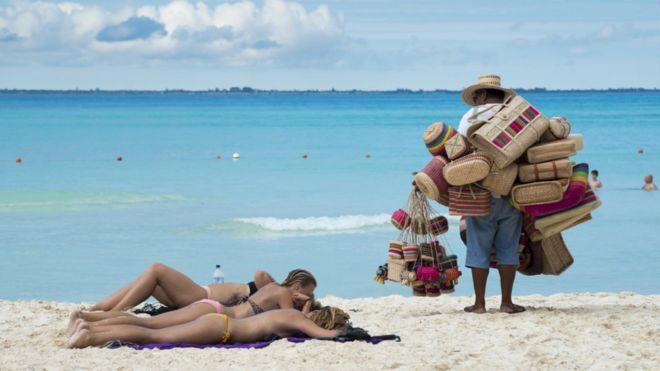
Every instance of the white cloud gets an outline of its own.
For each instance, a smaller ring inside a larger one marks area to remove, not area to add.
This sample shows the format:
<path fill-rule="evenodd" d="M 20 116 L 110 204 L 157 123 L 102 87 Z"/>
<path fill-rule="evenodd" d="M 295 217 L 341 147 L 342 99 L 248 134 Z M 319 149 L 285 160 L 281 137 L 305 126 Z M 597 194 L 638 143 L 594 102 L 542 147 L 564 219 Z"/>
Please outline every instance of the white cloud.
<path fill-rule="evenodd" d="M 175 0 L 163 5 L 152 5 L 111 11 L 101 7 L 68 2 L 59 3 L 48 1 L 27 2 L 17 1 L 0 8 L 0 64 L 18 64 L 51 65 L 55 56 L 58 64 L 103 63 L 137 63 L 145 61 L 158 63 L 181 59 L 214 65 L 245 65 L 256 64 L 283 65 L 335 65 L 341 63 L 353 42 L 346 34 L 343 27 L 343 17 L 323 5 L 309 11 L 299 3 L 283 0 L 265 0 L 260 7 L 251 1 L 229 2 L 212 7 L 201 1 L 194 3 L 187 0 Z"/>

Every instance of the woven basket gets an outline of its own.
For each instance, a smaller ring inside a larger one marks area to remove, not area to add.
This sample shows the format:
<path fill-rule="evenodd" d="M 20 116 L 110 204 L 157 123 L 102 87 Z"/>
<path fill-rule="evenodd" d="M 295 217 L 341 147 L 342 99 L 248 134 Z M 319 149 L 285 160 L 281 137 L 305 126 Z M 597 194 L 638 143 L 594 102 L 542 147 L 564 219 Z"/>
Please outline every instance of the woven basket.
<path fill-rule="evenodd" d="M 515 161 L 531 146 L 538 141 L 543 133 L 548 129 L 549 120 L 521 96 L 517 95 L 505 101 L 503 108 L 484 124 L 474 123 L 470 128 L 469 139 L 472 145 L 491 156 L 499 168 L 503 168 Z"/>
<path fill-rule="evenodd" d="M 530 164 L 537 163 L 546 162 L 548 161 L 570 157 L 576 154 L 575 143 L 570 139 L 563 139 L 551 142 L 538 144 L 529 148 L 525 154 L 526 159 Z"/>
<path fill-rule="evenodd" d="M 406 244 L 403 249 L 403 259 L 404 261 L 409 263 L 411 262 L 415 262 L 419 256 L 419 245 L 415 244 Z"/>
<path fill-rule="evenodd" d="M 554 141 L 566 138 L 570 134 L 571 126 L 567 119 L 563 117 L 556 116 L 549 119 L 549 125 L 548 129 L 543 134 L 540 139 L 541 142 L 547 142 Z"/>
<path fill-rule="evenodd" d="M 397 229 L 401 230 L 405 229 L 410 225 L 411 219 L 409 215 L 406 211 L 402 209 L 398 209 L 391 215 L 391 219 L 390 220 L 393 226 L 394 225 Z"/>
<path fill-rule="evenodd" d="M 571 264 L 572 266 L 574 260 L 566 246 L 564 241 L 560 233 L 559 233 L 552 236 L 545 238 L 541 241 L 541 247 L 543 255 L 543 274 L 552 275 L 558 275 L 565 271 Z"/>
<path fill-rule="evenodd" d="M 536 219 L 534 223 L 535 228 L 542 232 L 545 231 L 553 225 L 562 222 L 580 217 L 592 212 L 601 206 L 601 201 L 597 198 L 595 199 L 587 200 L 587 202 L 583 202 L 579 205 L 571 209 Z"/>
<path fill-rule="evenodd" d="M 403 259 L 398 259 L 388 258 L 388 262 L 387 279 L 391 281 L 399 282 L 403 281 L 401 275 L 405 269 L 405 263 Z"/>
<path fill-rule="evenodd" d="M 505 196 L 509 194 L 518 174 L 518 164 L 513 163 L 502 169 L 500 169 L 495 166 L 492 167 L 488 176 L 479 183 L 480 186 L 490 191 L 500 195 Z"/>
<path fill-rule="evenodd" d="M 515 206 L 519 207 L 529 205 L 536 205 L 550 203 L 560 201 L 563 196 L 563 184 L 558 180 L 553 181 L 547 181 L 524 184 L 520 184 L 513 187 L 511 193 L 511 197 Z"/>
<path fill-rule="evenodd" d="M 490 171 L 492 164 L 492 160 L 486 155 L 482 153 L 472 153 L 449 163 L 443 169 L 443 175 L 447 182 L 448 183 L 455 186 L 459 186 L 477 182 L 487 177 Z"/>
<path fill-rule="evenodd" d="M 546 226 L 541 230 L 539 230 L 542 238 L 546 238 L 555 234 L 559 233 L 591 220 L 592 218 L 591 214 L 588 213 L 583 215 L 579 215 L 573 218 L 560 222 L 550 225 Z"/>
<path fill-rule="evenodd" d="M 426 287 L 423 285 L 419 285 L 421 286 L 413 286 L 412 291 L 413 292 L 413 296 L 418 297 L 425 297 L 426 295 Z"/>
<path fill-rule="evenodd" d="M 449 215 L 476 216 L 482 216 L 490 214 L 491 198 L 490 191 L 471 185 L 464 186 L 450 187 L 449 190 Z"/>
<path fill-rule="evenodd" d="M 576 152 L 582 150 L 584 146 L 584 142 L 582 134 L 576 133 L 575 134 L 571 134 L 566 138 L 573 141 L 575 145 L 575 148 Z"/>
<path fill-rule="evenodd" d="M 520 269 L 519 272 L 525 275 L 540 275 L 543 271 L 543 254 L 540 240 L 536 242 L 532 242 L 529 247 L 528 252 L 531 255 L 529 265 L 524 269 Z"/>
<path fill-rule="evenodd" d="M 521 182 L 526 183 L 547 180 L 553 180 L 557 179 L 570 178 L 572 174 L 572 169 L 573 167 L 571 163 L 568 159 L 561 159 L 535 164 L 521 164 L 518 170 L 518 177 Z"/>
<path fill-rule="evenodd" d="M 449 228 L 448 224 L 448 220 L 443 216 L 438 216 L 433 218 L 429 221 L 430 227 L 430 231 L 433 236 L 437 236 L 447 232 Z M 433 241 L 436 242 L 438 241 Z"/>
<path fill-rule="evenodd" d="M 435 156 L 441 155 L 442 156 L 446 156 L 445 145 L 449 139 L 457 134 L 457 131 L 449 125 L 442 122 L 437 122 L 432 124 L 424 131 L 423 138 L 428 151 Z"/>
<path fill-rule="evenodd" d="M 394 259 L 403 259 L 403 251 L 404 243 L 400 241 L 391 241 L 389 244 L 388 252 L 388 256 Z"/>
<path fill-rule="evenodd" d="M 448 191 L 449 185 L 446 181 L 443 175 L 443 169 L 448 162 L 443 156 L 435 156 L 427 165 L 427 166 L 415 175 L 415 182 L 420 191 L 425 194 L 428 198 L 432 199 L 445 206 L 448 206 Z"/>
<path fill-rule="evenodd" d="M 454 160 L 468 153 L 472 148 L 472 147 L 466 137 L 460 134 L 452 136 L 446 143 L 445 148 L 447 156 L 450 160 Z"/>

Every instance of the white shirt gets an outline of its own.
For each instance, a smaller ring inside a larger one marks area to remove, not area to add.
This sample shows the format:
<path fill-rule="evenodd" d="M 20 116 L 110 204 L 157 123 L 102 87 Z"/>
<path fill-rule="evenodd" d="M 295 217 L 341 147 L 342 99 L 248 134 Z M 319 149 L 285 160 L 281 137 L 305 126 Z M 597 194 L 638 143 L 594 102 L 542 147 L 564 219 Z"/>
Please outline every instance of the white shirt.
<path fill-rule="evenodd" d="M 480 120 L 488 120 L 496 113 L 500 110 L 503 104 L 496 103 L 483 104 L 485 105 L 476 106 L 468 110 L 463 116 L 461 120 L 459 125 L 458 132 L 464 136 L 467 136 L 467 132 L 469 127 L 473 121 Z M 471 117 L 478 113 L 477 117 Z M 479 113 L 481 111 L 484 112 Z"/>
<path fill-rule="evenodd" d="M 461 120 L 459 125 L 458 132 L 464 136 L 467 136 L 467 131 L 469 127 L 474 121 L 481 120 L 488 120 L 496 113 L 500 110 L 503 104 L 495 103 L 483 104 L 485 105 L 476 106 L 468 110 L 463 116 Z M 491 192 L 492 197 L 497 198 L 501 198 L 502 196 L 493 192 Z M 474 115 L 480 113 L 476 116 Z"/>

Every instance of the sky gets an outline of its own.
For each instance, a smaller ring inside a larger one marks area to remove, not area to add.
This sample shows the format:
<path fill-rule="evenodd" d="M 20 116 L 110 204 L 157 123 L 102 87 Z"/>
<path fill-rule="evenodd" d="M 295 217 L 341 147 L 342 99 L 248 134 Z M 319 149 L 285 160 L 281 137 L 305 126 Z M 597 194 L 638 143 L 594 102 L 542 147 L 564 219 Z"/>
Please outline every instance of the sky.
<path fill-rule="evenodd" d="M 522 0 L 495 1 L 489 0 L 264 0 L 236 1 L 143 0 L 13 1 L 0 0 L 0 89 L 205 89 L 249 86 L 262 89 L 349 89 L 382 90 L 402 88 L 413 89 L 460 89 L 474 82 L 480 74 L 496 73 L 501 75 L 503 85 L 514 88 L 589 89 L 639 87 L 660 89 L 660 0 L 558 0 L 554 1 Z"/>

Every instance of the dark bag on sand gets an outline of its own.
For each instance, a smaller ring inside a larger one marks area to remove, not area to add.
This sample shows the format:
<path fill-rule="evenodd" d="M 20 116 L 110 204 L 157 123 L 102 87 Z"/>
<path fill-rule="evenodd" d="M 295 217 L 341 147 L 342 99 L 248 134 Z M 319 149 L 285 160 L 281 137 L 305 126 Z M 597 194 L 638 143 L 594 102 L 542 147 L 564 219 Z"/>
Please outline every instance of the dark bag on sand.
<path fill-rule="evenodd" d="M 153 316 L 172 311 L 177 309 L 175 308 L 171 308 L 164 305 L 160 303 L 146 303 L 141 307 L 131 311 L 135 314 L 147 314 Z"/>
<path fill-rule="evenodd" d="M 531 260 L 527 266 L 528 267 L 520 267 L 519 272 L 525 275 L 539 275 L 543 273 L 543 253 L 542 246 L 540 241 L 533 241 L 528 248 L 531 255 Z"/>

